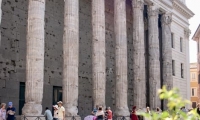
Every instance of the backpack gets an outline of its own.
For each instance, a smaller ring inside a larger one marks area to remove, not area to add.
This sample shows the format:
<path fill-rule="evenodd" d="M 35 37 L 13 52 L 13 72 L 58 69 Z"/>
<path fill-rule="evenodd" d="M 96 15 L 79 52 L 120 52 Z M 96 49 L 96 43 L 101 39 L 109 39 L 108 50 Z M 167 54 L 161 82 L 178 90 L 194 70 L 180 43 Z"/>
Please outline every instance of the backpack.
<path fill-rule="evenodd" d="M 109 110 L 108 112 L 107 119 L 112 119 L 112 111 Z"/>

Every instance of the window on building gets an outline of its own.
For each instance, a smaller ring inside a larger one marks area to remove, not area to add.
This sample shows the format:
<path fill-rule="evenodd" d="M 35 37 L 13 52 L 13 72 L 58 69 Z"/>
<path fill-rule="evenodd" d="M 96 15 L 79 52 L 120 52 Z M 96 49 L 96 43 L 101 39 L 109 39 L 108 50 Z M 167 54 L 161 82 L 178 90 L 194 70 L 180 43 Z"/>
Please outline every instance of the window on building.
<path fill-rule="evenodd" d="M 174 33 L 171 33 L 171 45 L 173 49 L 174 47 Z"/>
<path fill-rule="evenodd" d="M 180 40 L 180 52 L 183 52 L 183 41 L 181 37 Z"/>
<path fill-rule="evenodd" d="M 176 61 L 172 60 L 172 75 L 175 76 L 175 62 Z"/>
<path fill-rule="evenodd" d="M 196 102 L 192 102 L 192 108 L 196 108 L 197 104 L 196 106 Z"/>
<path fill-rule="evenodd" d="M 199 47 L 199 40 L 197 43 L 197 52 L 199 53 L 200 52 Z"/>
<path fill-rule="evenodd" d="M 181 78 L 184 78 L 184 74 L 183 63 L 181 63 Z"/>
<path fill-rule="evenodd" d="M 192 79 L 195 79 L 196 74 L 194 73 L 192 73 L 191 77 L 192 75 Z"/>
<path fill-rule="evenodd" d="M 25 103 L 25 82 L 20 82 L 20 86 L 19 95 L 19 115 L 22 115 L 22 109 Z"/>
<path fill-rule="evenodd" d="M 57 104 L 58 101 L 62 101 L 62 87 L 57 86 L 53 86 L 53 104 L 52 102 L 53 105 Z M 53 112 L 51 113 L 55 114 Z M 53 107 L 52 110 L 53 111 Z"/>
<path fill-rule="evenodd" d="M 191 88 L 191 96 L 193 97 L 197 96 L 197 88 Z"/>

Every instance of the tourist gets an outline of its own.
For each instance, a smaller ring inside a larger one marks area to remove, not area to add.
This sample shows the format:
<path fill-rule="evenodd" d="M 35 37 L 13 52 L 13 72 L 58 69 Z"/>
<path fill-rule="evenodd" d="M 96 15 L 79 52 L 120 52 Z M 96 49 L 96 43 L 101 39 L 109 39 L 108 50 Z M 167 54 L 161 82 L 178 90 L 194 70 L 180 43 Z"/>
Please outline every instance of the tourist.
<path fill-rule="evenodd" d="M 46 118 L 46 120 L 53 120 L 52 114 L 48 107 L 47 106 L 44 114 L 44 115 Z"/>
<path fill-rule="evenodd" d="M 58 120 L 58 105 L 54 105 L 53 107 L 54 109 L 54 113 L 53 120 Z"/>
<path fill-rule="evenodd" d="M 104 118 L 104 112 L 102 106 L 99 106 L 98 111 L 96 113 L 97 120 L 103 120 Z"/>
<path fill-rule="evenodd" d="M 7 111 L 6 109 L 8 115 L 7 120 L 14 120 L 15 118 L 15 114 L 16 110 L 13 106 L 13 103 L 11 102 L 9 102 L 8 105 Z"/>
<path fill-rule="evenodd" d="M 105 120 L 112 120 L 113 116 L 113 113 L 110 108 L 111 107 L 107 107 L 105 113 Z"/>
<path fill-rule="evenodd" d="M 1 107 L 0 110 L 0 120 L 6 120 L 6 104 L 4 103 L 2 103 L 0 107 Z"/>
<path fill-rule="evenodd" d="M 156 113 L 160 114 L 162 111 L 158 106 L 156 109 Z"/>
<path fill-rule="evenodd" d="M 151 114 L 150 109 L 148 106 L 146 109 L 146 113 Z"/>
<path fill-rule="evenodd" d="M 98 105 L 95 106 L 97 107 L 93 109 L 92 114 L 92 115 L 96 115 L 96 113 L 98 110 Z"/>
<path fill-rule="evenodd" d="M 60 102 L 57 102 L 58 106 L 58 119 L 60 120 L 64 120 L 65 118 L 65 109 L 62 105 L 62 101 L 58 101 Z"/>
<path fill-rule="evenodd" d="M 181 109 L 182 112 L 187 113 L 188 112 L 185 107 L 184 105 Z"/>
<path fill-rule="evenodd" d="M 136 114 L 136 107 L 135 105 L 132 109 L 130 116 L 130 119 L 133 120 L 138 120 L 138 118 Z"/>

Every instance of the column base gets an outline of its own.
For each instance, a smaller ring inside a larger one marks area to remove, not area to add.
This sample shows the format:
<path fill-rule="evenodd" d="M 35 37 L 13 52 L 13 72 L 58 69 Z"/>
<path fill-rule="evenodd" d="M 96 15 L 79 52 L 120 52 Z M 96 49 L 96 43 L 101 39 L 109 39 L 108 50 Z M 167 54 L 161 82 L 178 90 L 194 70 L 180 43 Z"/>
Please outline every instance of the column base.
<path fill-rule="evenodd" d="M 127 120 L 129 120 L 130 116 L 130 113 L 128 108 L 116 108 L 115 112 L 115 116 L 118 118 L 121 118 L 121 120 L 124 116 Z M 128 118 L 129 119 L 127 119 L 127 118 Z M 117 120 L 118 120 L 118 119 L 117 118 Z"/>
<path fill-rule="evenodd" d="M 66 115 L 65 120 L 81 120 L 81 117 L 79 116 L 67 116 Z"/>
<path fill-rule="evenodd" d="M 33 102 L 29 102 L 31 103 L 26 103 L 23 108 L 22 110 L 22 114 L 25 116 L 41 116 L 42 110 L 42 105 L 41 104 L 37 104 Z"/>

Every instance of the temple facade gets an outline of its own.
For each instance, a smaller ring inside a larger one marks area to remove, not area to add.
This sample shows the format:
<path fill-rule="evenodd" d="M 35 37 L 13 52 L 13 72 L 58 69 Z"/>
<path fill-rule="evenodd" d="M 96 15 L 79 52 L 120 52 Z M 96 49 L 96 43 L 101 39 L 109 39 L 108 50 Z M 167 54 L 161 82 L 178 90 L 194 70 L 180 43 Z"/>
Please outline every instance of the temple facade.
<path fill-rule="evenodd" d="M 186 99 L 190 99 L 189 48 L 189 37 L 190 33 L 188 20 L 195 14 L 187 8 L 184 0 L 4 0 L 0 0 L 1 4 L 1 35 L 0 58 L 0 102 L 7 102 L 12 101 L 17 110 L 17 114 L 22 115 L 41 115 L 45 107 L 50 107 L 58 101 L 63 101 L 66 112 L 66 116 L 77 116 L 84 117 L 90 113 L 95 105 L 110 106 L 116 116 L 129 116 L 129 111 L 134 104 L 138 108 L 144 108 L 148 105 L 152 110 L 157 107 L 166 108 L 166 101 L 161 101 L 156 91 L 164 85 L 169 89 L 175 87 L 179 88 L 182 96 Z"/>

